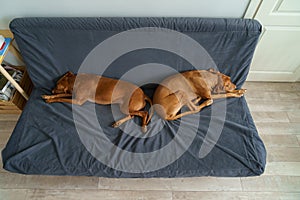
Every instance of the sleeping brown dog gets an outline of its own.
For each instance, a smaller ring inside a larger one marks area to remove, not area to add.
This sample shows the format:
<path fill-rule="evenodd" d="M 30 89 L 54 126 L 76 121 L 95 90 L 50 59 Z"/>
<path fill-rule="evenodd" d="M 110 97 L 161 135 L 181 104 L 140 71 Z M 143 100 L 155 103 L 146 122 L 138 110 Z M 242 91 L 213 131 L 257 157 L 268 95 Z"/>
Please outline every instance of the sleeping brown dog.
<path fill-rule="evenodd" d="M 112 127 L 117 127 L 128 120 L 132 119 L 134 116 L 138 116 L 142 118 L 142 131 L 145 132 L 147 131 L 147 125 L 151 119 L 152 113 L 150 116 L 147 111 L 142 110 L 146 104 L 145 100 L 149 102 L 151 106 L 152 104 L 151 99 L 145 95 L 143 91 L 137 86 L 128 82 L 105 77 L 92 74 L 78 74 L 76 75 L 71 72 L 67 72 L 63 77 L 58 80 L 56 86 L 52 91 L 52 95 L 43 95 L 42 98 L 46 100 L 47 103 L 59 102 L 63 102 L 81 105 L 88 101 L 93 102 L 104 105 L 111 104 L 119 104 L 121 112 L 128 116 L 114 123 Z"/>
<path fill-rule="evenodd" d="M 236 90 L 236 86 L 231 82 L 230 77 L 223 74 L 213 69 L 207 70 L 194 70 L 185 72 L 171 76 L 162 81 L 156 90 L 154 94 L 153 103 L 158 105 L 154 106 L 156 111 L 163 119 L 168 120 L 175 120 L 184 116 L 191 114 L 197 113 L 203 108 L 212 104 L 214 99 L 224 98 L 229 97 L 241 97 L 247 91 L 244 89 Z M 189 109 L 188 111 L 178 114 L 178 113 L 183 106 L 187 106 Z M 203 99 L 205 101 L 199 105 L 197 104 Z"/>

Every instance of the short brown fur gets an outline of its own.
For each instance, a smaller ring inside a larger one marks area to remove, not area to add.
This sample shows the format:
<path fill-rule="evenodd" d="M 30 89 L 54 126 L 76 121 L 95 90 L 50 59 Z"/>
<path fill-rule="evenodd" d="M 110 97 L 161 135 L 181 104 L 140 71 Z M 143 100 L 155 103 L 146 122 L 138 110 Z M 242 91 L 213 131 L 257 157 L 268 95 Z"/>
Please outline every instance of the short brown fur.
<path fill-rule="evenodd" d="M 165 120 L 175 120 L 182 117 L 187 115 L 196 113 L 205 107 L 210 105 L 213 103 L 213 99 L 225 98 L 230 97 L 241 97 L 247 91 L 244 89 L 236 90 L 236 86 L 231 82 L 230 77 L 223 74 L 213 69 L 207 70 L 194 70 L 185 72 L 171 76 L 162 81 L 162 82 L 158 87 L 155 92 L 153 100 L 153 104 L 158 104 L 155 108 L 156 112 Z M 187 106 L 189 109 L 188 111 L 178 114 L 183 106 Z M 202 100 L 206 100 L 199 105 L 198 104 Z"/>
<path fill-rule="evenodd" d="M 93 102 L 104 105 L 111 104 L 119 104 L 121 112 L 127 115 L 126 117 L 114 123 L 112 127 L 118 127 L 123 123 L 131 119 L 135 116 L 138 116 L 142 118 L 142 128 L 143 132 L 147 132 L 147 125 L 151 118 L 152 114 L 148 115 L 148 112 L 142 110 L 146 105 L 145 99 L 152 105 L 151 99 L 145 95 L 143 91 L 137 86 L 131 83 L 124 81 L 105 77 L 92 74 L 79 74 L 75 75 L 71 72 L 67 72 L 62 78 L 58 80 L 56 86 L 52 91 L 52 95 L 43 95 L 42 98 L 46 100 L 47 103 L 59 102 L 63 102 L 81 105 L 88 101 Z"/>

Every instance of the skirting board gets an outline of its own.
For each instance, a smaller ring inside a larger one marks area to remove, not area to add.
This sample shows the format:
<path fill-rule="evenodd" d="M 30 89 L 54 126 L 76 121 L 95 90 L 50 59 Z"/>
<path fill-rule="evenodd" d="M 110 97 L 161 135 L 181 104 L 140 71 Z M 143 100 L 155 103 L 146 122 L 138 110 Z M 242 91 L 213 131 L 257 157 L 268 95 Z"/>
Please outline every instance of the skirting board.
<path fill-rule="evenodd" d="M 300 81 L 300 67 L 298 67 L 298 69 L 294 72 L 281 72 L 263 71 L 250 71 L 248 75 L 247 81 L 256 81 L 275 82 L 295 82 Z"/>

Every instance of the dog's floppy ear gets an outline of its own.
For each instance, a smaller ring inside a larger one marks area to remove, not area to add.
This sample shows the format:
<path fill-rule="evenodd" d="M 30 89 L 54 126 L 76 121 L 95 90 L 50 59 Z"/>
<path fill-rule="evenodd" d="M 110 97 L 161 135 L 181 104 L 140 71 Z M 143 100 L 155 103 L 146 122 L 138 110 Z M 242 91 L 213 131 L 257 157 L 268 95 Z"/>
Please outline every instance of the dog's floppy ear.
<path fill-rule="evenodd" d="M 65 79 L 65 78 L 74 76 L 74 74 L 70 71 L 66 72 L 57 82 L 57 83 Z"/>
<path fill-rule="evenodd" d="M 69 71 L 64 75 L 69 76 L 74 76 L 74 74 L 70 71 Z"/>
<path fill-rule="evenodd" d="M 224 83 L 223 79 L 221 75 L 218 75 L 218 81 L 214 88 L 213 89 L 213 93 L 220 93 L 224 92 Z"/>

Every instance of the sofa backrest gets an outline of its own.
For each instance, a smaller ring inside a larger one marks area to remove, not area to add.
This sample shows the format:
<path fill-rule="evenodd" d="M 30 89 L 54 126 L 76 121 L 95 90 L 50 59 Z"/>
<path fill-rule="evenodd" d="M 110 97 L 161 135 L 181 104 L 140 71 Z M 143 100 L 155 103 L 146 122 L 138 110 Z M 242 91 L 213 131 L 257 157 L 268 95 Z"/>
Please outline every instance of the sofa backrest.
<path fill-rule="evenodd" d="M 251 61 L 261 30 L 261 26 L 256 20 L 242 19 L 214 19 L 192 18 L 16 18 L 10 24 L 10 28 L 13 33 L 35 87 L 51 89 L 59 77 L 68 71 L 94 73 L 114 78 L 121 78 L 131 70 L 135 69 L 139 78 L 146 79 L 152 76 L 155 81 L 166 77 L 172 70 L 164 70 L 167 65 L 176 72 L 197 69 L 216 68 L 223 73 L 231 76 L 232 80 L 240 88 L 244 82 L 248 74 Z M 137 66 L 143 66 L 144 73 L 138 70 Z"/>

